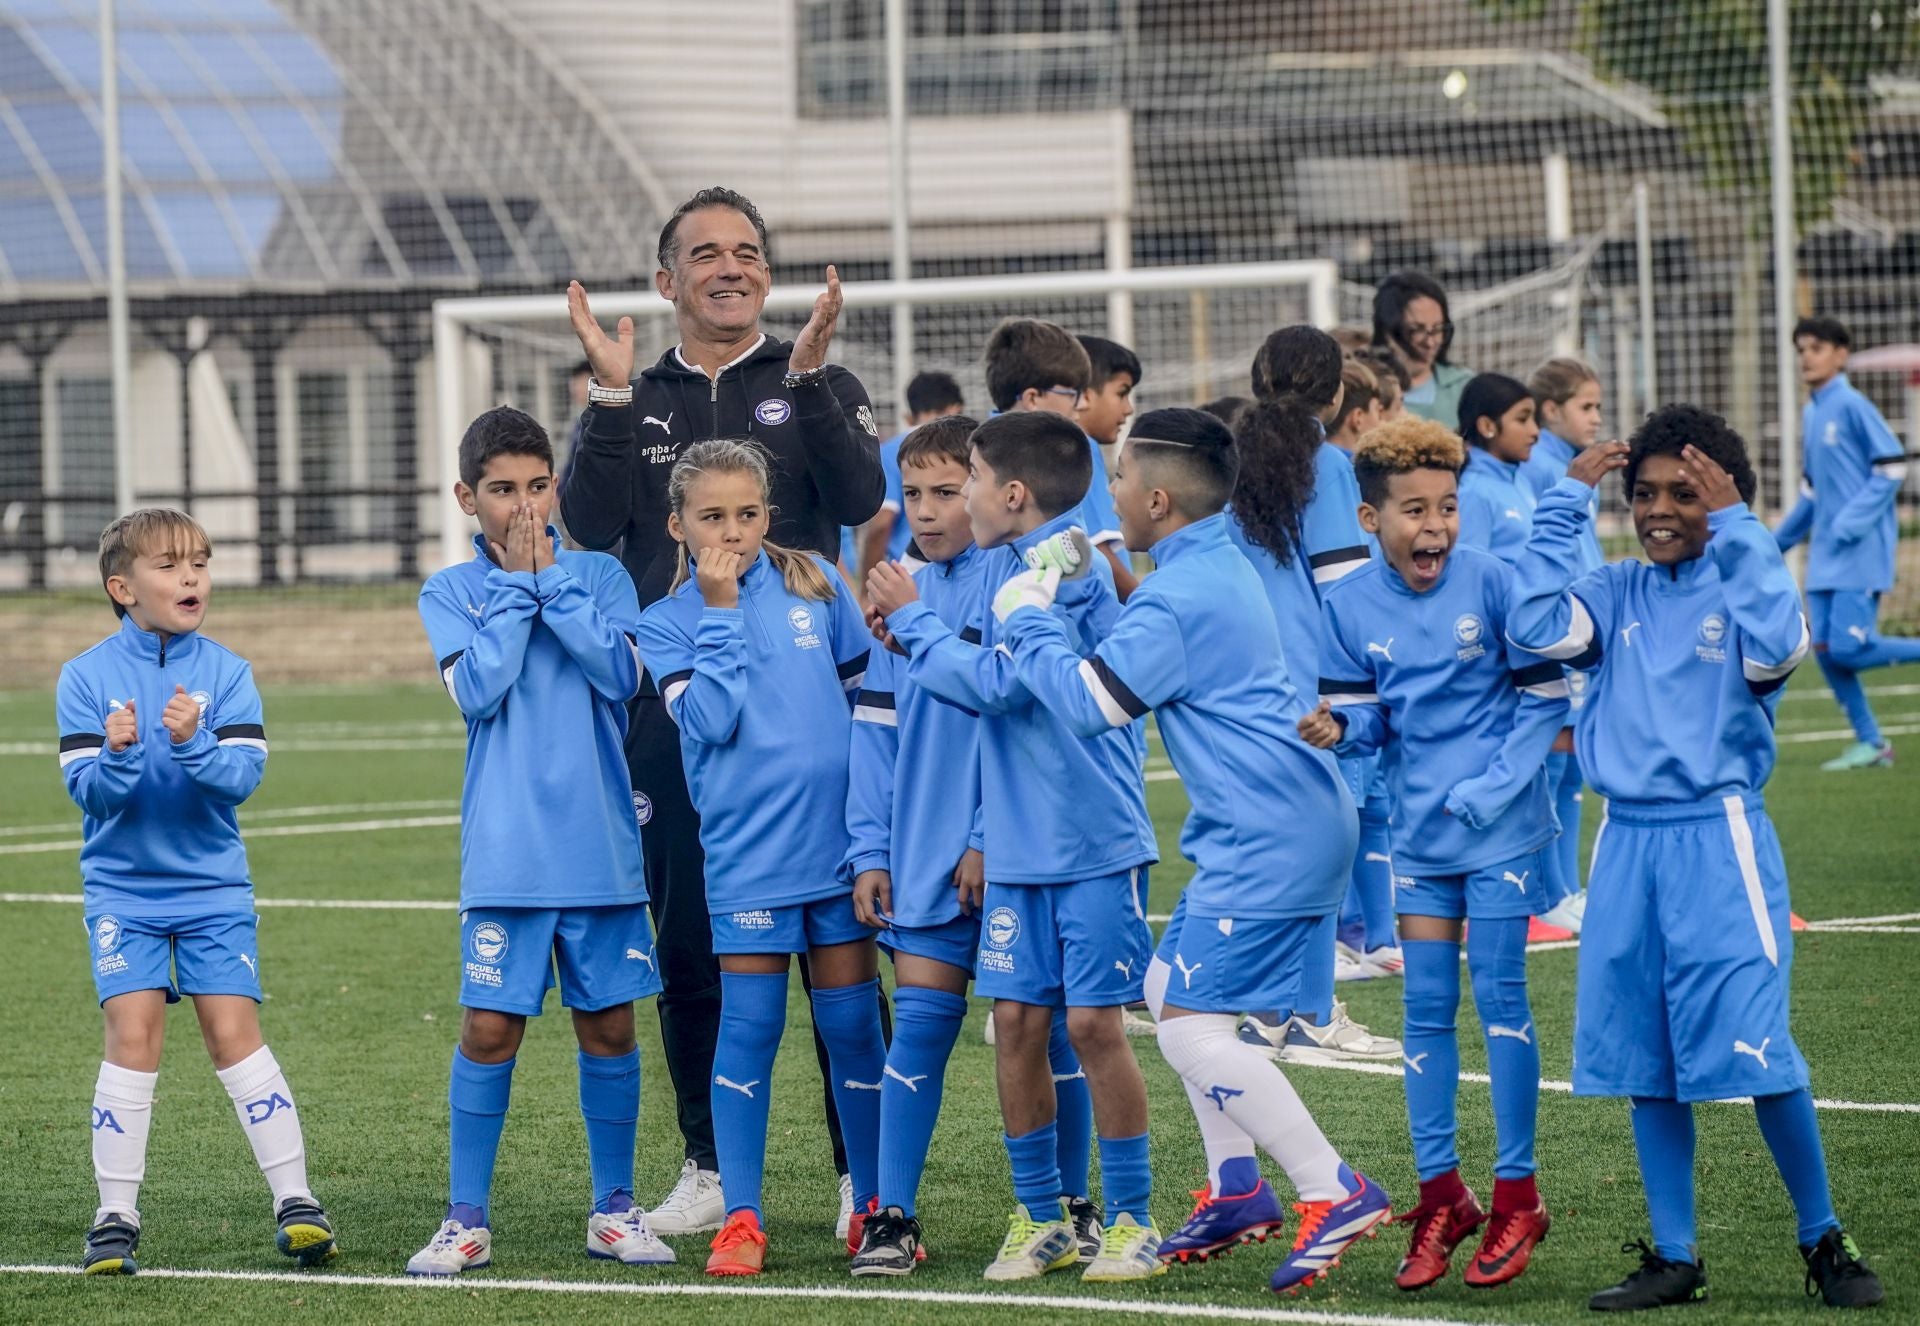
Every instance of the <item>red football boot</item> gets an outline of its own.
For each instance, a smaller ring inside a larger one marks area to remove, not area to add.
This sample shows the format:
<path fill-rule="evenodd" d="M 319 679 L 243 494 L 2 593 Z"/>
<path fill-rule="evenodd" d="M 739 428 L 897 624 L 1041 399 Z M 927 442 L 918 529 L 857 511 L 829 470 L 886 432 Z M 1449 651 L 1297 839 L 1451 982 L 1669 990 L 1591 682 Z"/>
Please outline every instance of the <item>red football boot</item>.
<path fill-rule="evenodd" d="M 1452 1251 L 1488 1218 L 1472 1192 L 1460 1180 L 1456 1170 L 1422 1184 L 1421 1203 L 1396 1218 L 1396 1222 L 1413 1224 L 1409 1248 L 1396 1273 L 1395 1282 L 1402 1291 L 1415 1291 L 1429 1286 L 1447 1276 Z"/>

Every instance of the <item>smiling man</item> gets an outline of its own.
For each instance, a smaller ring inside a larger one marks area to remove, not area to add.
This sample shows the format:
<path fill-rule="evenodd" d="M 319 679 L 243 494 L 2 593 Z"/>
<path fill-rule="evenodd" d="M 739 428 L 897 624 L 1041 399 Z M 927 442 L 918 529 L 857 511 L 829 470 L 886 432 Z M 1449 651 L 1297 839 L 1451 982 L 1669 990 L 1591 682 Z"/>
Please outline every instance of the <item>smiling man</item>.
<path fill-rule="evenodd" d="M 766 225 L 751 201 L 731 189 L 702 189 L 673 212 L 659 236 L 656 290 L 674 306 L 680 341 L 635 377 L 632 319 L 623 317 L 611 338 L 593 317 L 580 283 L 569 286 L 569 312 L 593 375 L 584 430 L 561 487 L 560 508 L 570 534 L 589 549 L 618 549 L 645 606 L 666 594 L 675 566 L 675 544 L 667 530 L 669 473 L 686 447 L 702 439 L 751 437 L 771 453 L 771 541 L 834 559 L 843 525 L 861 525 L 879 510 L 885 489 L 876 426 L 868 395 L 853 373 L 825 361 L 842 303 L 834 268 L 808 322 L 792 343 L 767 336 L 759 324 L 771 281 Z M 709 1097 L 720 1010 L 719 970 L 711 944 L 699 826 L 685 783 L 677 731 L 648 675 L 632 707 L 626 745 L 657 933 L 662 1037 L 688 1157 L 679 1182 L 649 1218 L 655 1231 L 678 1234 L 719 1228 L 723 1217 Z M 839 1126 L 830 1092 L 825 1106 L 840 1160 Z"/>

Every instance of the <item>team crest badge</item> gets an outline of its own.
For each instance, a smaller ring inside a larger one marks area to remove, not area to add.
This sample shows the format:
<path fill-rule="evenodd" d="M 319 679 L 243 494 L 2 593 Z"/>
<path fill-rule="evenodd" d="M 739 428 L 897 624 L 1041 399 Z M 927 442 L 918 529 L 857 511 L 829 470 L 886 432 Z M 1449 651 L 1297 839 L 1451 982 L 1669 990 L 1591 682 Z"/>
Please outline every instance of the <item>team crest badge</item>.
<path fill-rule="evenodd" d="M 785 423 L 791 415 L 792 407 L 789 402 L 776 398 L 770 398 L 761 402 L 755 407 L 754 416 L 758 422 L 768 426 L 775 426 Z"/>

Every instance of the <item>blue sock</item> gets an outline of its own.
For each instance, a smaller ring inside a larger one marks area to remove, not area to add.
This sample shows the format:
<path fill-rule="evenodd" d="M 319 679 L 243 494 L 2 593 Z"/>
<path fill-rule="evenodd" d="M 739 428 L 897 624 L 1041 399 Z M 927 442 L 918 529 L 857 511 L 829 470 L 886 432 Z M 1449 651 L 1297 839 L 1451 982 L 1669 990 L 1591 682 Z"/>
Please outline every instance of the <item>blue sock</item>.
<path fill-rule="evenodd" d="M 1318 1026 L 1325 1026 L 1330 1018 L 1334 997 L 1335 948 L 1337 927 L 1337 915 L 1330 913 L 1319 922 L 1307 938 L 1302 960 L 1298 994 L 1292 1011 Z"/>
<path fill-rule="evenodd" d="M 1336 933 L 1336 941 L 1363 952 L 1369 947 L 1367 933 L 1359 898 L 1359 890 L 1351 884 L 1344 893 L 1339 909 Z M 1359 856 L 1356 854 L 1354 869 L 1356 877 L 1359 869 Z"/>
<path fill-rule="evenodd" d="M 751 974 L 721 972 L 722 1006 L 710 1096 L 717 1157 L 728 1214 L 747 1209 L 760 1216 L 771 1087 L 771 1074 L 786 1019 L 788 973 Z"/>
<path fill-rule="evenodd" d="M 1756 1118 L 1795 1207 L 1798 1221 L 1798 1243 L 1811 1247 L 1827 1230 L 1839 1227 L 1833 1210 L 1824 1153 L 1810 1090 L 1804 1089 L 1761 1097 L 1755 1099 Z"/>
<path fill-rule="evenodd" d="M 1104 1207 L 1104 1223 L 1111 1228 L 1120 1214 L 1130 1215 L 1139 1226 L 1151 1225 L 1150 1201 L 1151 1177 L 1148 1134 L 1143 1133 L 1136 1136 L 1120 1138 L 1099 1137 Z"/>
<path fill-rule="evenodd" d="M 1393 884 L 1388 820 L 1363 815 L 1360 819 L 1360 836 L 1347 897 L 1356 900 L 1366 928 L 1364 951 L 1395 945 L 1393 902 Z"/>
<path fill-rule="evenodd" d="M 1049 1037 L 1049 1060 L 1056 1099 L 1055 1131 L 1058 1165 L 1064 1197 L 1090 1198 L 1094 1120 L 1090 1090 L 1081 1064 L 1069 1041 L 1066 1009 L 1055 1009 Z"/>
<path fill-rule="evenodd" d="M 879 1192 L 878 1148 L 887 1046 L 880 1025 L 877 979 L 841 987 L 812 989 L 815 1024 L 827 1048 L 835 1102 L 840 1116 L 856 1211 L 866 1211 Z"/>
<path fill-rule="evenodd" d="M 1823 675 L 1854 730 L 1858 741 L 1877 746 L 1882 743 L 1882 735 L 1857 673 L 1834 662 L 1825 650 L 1815 650 L 1815 657 Z"/>
<path fill-rule="evenodd" d="M 1527 917 L 1473 919 L 1468 927 L 1466 948 L 1475 1001 L 1486 1039 L 1497 1140 L 1495 1178 L 1515 1179 L 1534 1174 L 1540 1071 L 1539 1053 L 1528 1001 L 1525 950 L 1528 928 Z"/>
<path fill-rule="evenodd" d="M 1556 905 L 1578 888 L 1577 875 L 1570 881 L 1567 876 L 1565 856 L 1558 851 L 1559 838 L 1543 852 L 1543 881 L 1549 906 Z M 1568 820 L 1562 804 L 1561 788 L 1571 756 L 1563 752 L 1552 752 L 1546 758 L 1547 785 L 1561 823 L 1561 838 L 1566 837 Z"/>
<path fill-rule="evenodd" d="M 609 1057 L 592 1056 L 582 1050 L 578 1054 L 580 1107 L 585 1125 L 596 1212 L 614 1212 L 631 1206 L 636 1133 L 640 1098 L 640 1060 L 637 1048 L 624 1055 Z M 626 1199 L 625 1205 L 615 1207 L 616 1193 Z"/>
<path fill-rule="evenodd" d="M 1576 753 L 1568 755 L 1561 781 L 1556 789 L 1556 811 L 1563 829 L 1552 850 L 1558 853 L 1559 869 L 1569 895 L 1578 892 L 1581 886 L 1580 857 L 1584 795 L 1584 774 Z"/>
<path fill-rule="evenodd" d="M 1057 1160 L 1057 1147 L 1054 1121 L 1019 1137 L 1003 1135 L 1009 1157 L 1016 1201 L 1025 1207 L 1031 1219 L 1041 1221 L 1060 1219 L 1064 1213 L 1060 1198 L 1061 1184 Z"/>
<path fill-rule="evenodd" d="M 1693 1262 L 1697 1257 L 1695 1217 L 1694 1162 L 1695 1132 L 1691 1106 L 1674 1100 L 1633 1097 L 1631 1114 L 1636 1148 L 1649 1213 L 1655 1251 L 1659 1256 L 1672 1261 Z"/>
<path fill-rule="evenodd" d="M 878 1161 L 878 1190 L 881 1207 L 898 1207 L 909 1217 L 916 1214 L 916 1198 L 941 1104 L 947 1064 L 966 1014 L 965 996 L 934 989 L 900 986 L 895 992 L 893 1038 L 887 1054 L 881 1097 Z"/>
<path fill-rule="evenodd" d="M 1456 1016 L 1460 995 L 1459 944 L 1437 940 L 1404 940 L 1404 1019 L 1403 1038 L 1407 1108 L 1418 1176 L 1423 1182 L 1458 1168 L 1456 1104 L 1459 1070 Z"/>
<path fill-rule="evenodd" d="M 453 1057 L 449 1089 L 450 1119 L 450 1170 L 449 1203 L 478 1211 L 478 1219 L 461 1222 L 484 1226 L 499 1143 L 509 1102 L 514 1060 L 488 1065 L 470 1060 L 456 1047 Z"/>

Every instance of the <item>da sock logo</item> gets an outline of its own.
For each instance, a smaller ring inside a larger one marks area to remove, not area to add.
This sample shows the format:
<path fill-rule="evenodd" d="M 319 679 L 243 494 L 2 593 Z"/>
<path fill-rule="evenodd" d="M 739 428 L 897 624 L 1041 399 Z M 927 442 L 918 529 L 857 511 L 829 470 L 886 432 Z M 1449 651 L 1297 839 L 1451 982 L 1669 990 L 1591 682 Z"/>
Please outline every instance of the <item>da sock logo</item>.
<path fill-rule="evenodd" d="M 293 1110 L 292 1102 L 277 1092 L 273 1092 L 267 1098 L 246 1102 L 247 1119 L 248 1125 L 257 1125 L 265 1122 L 281 1109 Z"/>
<path fill-rule="evenodd" d="M 93 1130 L 98 1131 L 104 1129 L 109 1129 L 124 1136 L 125 1131 L 118 1123 L 111 1110 L 104 1110 L 96 1106 L 92 1109 L 93 1117 Z"/>

